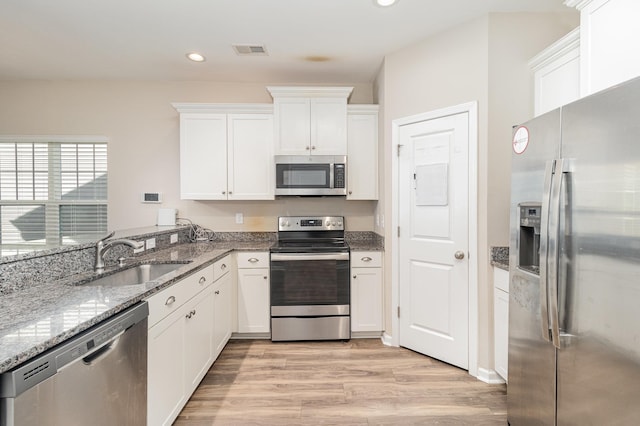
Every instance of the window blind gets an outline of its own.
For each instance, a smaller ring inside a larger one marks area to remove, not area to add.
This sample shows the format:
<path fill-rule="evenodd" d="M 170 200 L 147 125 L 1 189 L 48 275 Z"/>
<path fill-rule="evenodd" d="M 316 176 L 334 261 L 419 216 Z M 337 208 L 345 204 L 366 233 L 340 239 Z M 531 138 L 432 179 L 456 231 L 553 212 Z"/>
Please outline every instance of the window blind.
<path fill-rule="evenodd" d="M 107 144 L 103 142 L 70 142 L 55 140 L 21 141 L 0 140 L 0 245 L 53 246 L 85 239 L 83 237 L 106 233 L 107 229 Z"/>

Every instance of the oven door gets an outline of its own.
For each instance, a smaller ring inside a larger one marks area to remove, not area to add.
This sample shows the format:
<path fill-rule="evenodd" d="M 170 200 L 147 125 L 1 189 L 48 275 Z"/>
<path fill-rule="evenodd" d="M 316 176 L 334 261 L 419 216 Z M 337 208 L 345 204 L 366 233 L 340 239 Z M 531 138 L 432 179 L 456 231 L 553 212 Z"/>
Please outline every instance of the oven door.
<path fill-rule="evenodd" d="M 270 266 L 271 284 L 271 316 L 318 316 L 349 315 L 350 295 L 349 264 L 349 252 L 344 253 L 272 253 Z"/>

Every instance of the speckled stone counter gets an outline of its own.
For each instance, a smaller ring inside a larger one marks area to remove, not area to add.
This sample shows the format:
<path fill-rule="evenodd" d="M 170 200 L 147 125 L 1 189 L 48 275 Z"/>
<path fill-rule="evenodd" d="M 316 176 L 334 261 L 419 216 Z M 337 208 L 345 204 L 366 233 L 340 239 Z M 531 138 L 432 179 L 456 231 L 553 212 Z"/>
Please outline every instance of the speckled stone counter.
<path fill-rule="evenodd" d="M 76 274 L 67 278 L 48 282 L 35 282 L 0 297 L 0 373 L 10 369 L 146 298 L 194 272 L 205 267 L 234 250 L 251 251 L 267 251 L 274 241 L 215 241 L 180 244 L 134 258 L 135 263 L 152 261 L 163 262 L 190 262 L 157 280 L 143 284 L 117 287 L 85 286 L 73 285 L 78 282 L 95 276 L 93 272 L 87 272 Z M 114 267 L 106 269 L 105 274 L 109 273 Z"/>
<path fill-rule="evenodd" d="M 509 247 L 497 246 L 499 247 L 491 247 L 491 265 L 507 271 L 509 270 Z"/>
<path fill-rule="evenodd" d="M 351 250 L 358 251 L 384 251 L 384 237 L 381 236 L 373 232 L 355 232 L 345 231 L 345 239 Z"/>

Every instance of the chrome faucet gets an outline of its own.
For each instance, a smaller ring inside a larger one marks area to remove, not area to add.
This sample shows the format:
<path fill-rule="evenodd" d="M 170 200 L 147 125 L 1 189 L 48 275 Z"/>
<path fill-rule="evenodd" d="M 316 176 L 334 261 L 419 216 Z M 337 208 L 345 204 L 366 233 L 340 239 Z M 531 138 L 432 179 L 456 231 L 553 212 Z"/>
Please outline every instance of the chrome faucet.
<path fill-rule="evenodd" d="M 104 254 L 115 245 L 122 244 L 126 245 L 135 249 L 141 248 L 143 245 L 143 243 L 127 239 L 118 239 L 107 241 L 107 240 L 115 235 L 115 231 L 105 237 L 97 241 L 96 246 L 95 258 L 94 267 L 94 271 L 99 273 L 104 271 L 105 264 L 104 263 Z"/>

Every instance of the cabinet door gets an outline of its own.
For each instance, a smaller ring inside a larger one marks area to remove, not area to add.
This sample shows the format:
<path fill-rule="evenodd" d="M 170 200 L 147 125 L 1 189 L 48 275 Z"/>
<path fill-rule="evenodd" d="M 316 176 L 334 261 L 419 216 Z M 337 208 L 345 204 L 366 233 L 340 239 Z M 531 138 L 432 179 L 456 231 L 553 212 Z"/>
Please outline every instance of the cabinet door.
<path fill-rule="evenodd" d="M 231 314 L 231 301 L 232 281 L 231 274 L 227 274 L 214 283 L 214 321 L 213 344 L 213 359 L 215 360 L 221 352 L 231 336 L 232 321 Z"/>
<path fill-rule="evenodd" d="M 310 123 L 310 100 L 306 98 L 288 98 L 284 97 L 274 99 L 275 153 L 279 155 L 309 155 L 310 151 L 310 136 L 311 132 Z"/>
<path fill-rule="evenodd" d="M 226 199 L 227 183 L 227 133 L 226 114 L 195 113 L 181 113 L 180 118 L 180 175 L 181 199 L 204 200 L 211 200 Z"/>
<path fill-rule="evenodd" d="M 238 269 L 238 332 L 243 333 L 264 333 L 270 331 L 270 299 L 269 268 L 258 268 L 254 269 Z"/>
<path fill-rule="evenodd" d="M 214 310 L 214 299 L 213 286 L 210 286 L 185 304 L 184 314 L 185 354 L 185 385 L 189 395 L 195 390 L 213 362 L 213 342 Z"/>
<path fill-rule="evenodd" d="M 369 114 L 349 114 L 348 119 L 348 137 L 347 146 L 348 150 L 347 157 L 348 164 L 347 171 L 347 200 L 378 200 L 378 124 L 377 111 Z"/>
<path fill-rule="evenodd" d="M 495 370 L 501 377 L 507 380 L 508 376 L 508 338 L 509 294 L 501 289 L 494 288 L 494 314 L 495 356 Z"/>
<path fill-rule="evenodd" d="M 352 331 L 356 332 L 371 331 L 383 331 L 382 296 L 382 279 L 381 268 L 352 268 L 351 291 L 351 323 Z"/>
<path fill-rule="evenodd" d="M 311 153 L 315 155 L 347 155 L 347 103 L 345 98 L 314 98 L 310 100 L 310 112 L 311 122 L 310 126 L 311 136 L 310 140 L 311 146 Z"/>
<path fill-rule="evenodd" d="M 183 366 L 184 362 L 184 318 L 182 310 L 178 310 L 149 329 L 148 342 L 147 413 L 148 425 L 171 425 L 173 421 L 178 415 L 184 403 L 188 397 L 185 387 Z"/>
<path fill-rule="evenodd" d="M 274 199 L 274 173 L 273 150 L 273 114 L 229 114 L 228 119 L 229 138 L 228 143 L 228 199 L 239 200 L 249 200 Z"/>

